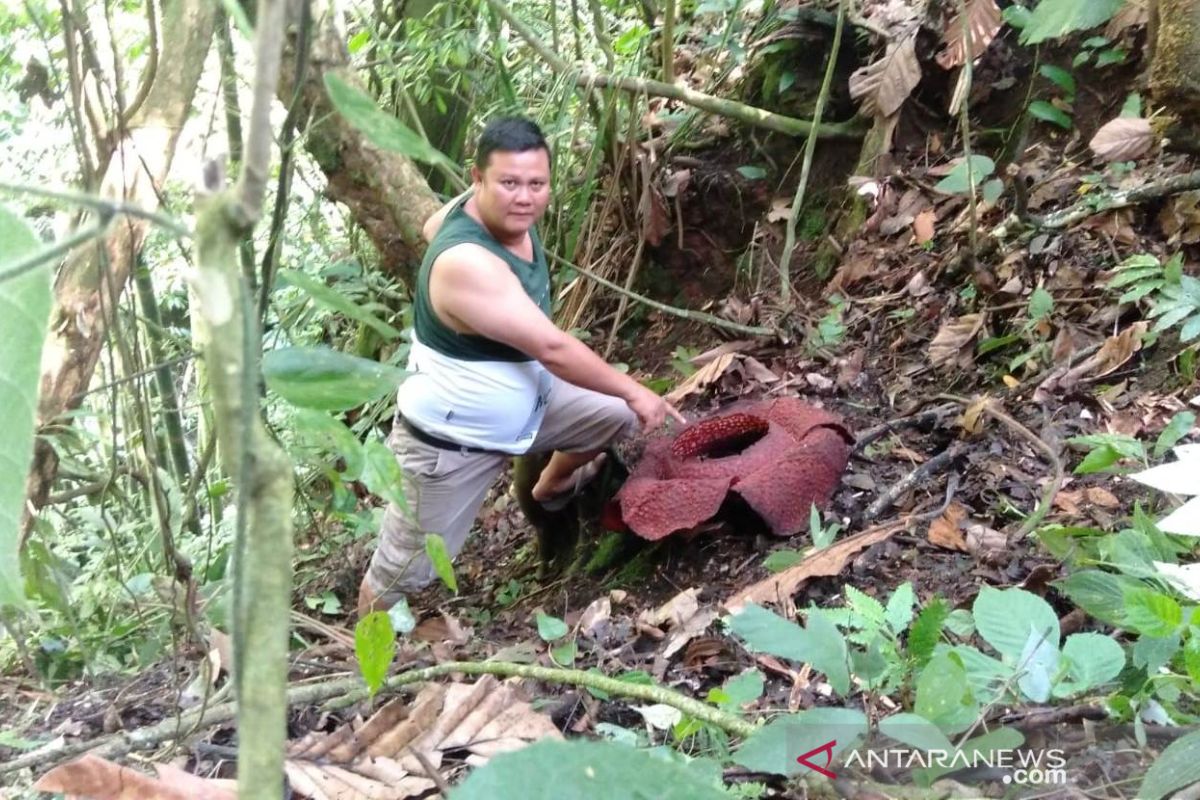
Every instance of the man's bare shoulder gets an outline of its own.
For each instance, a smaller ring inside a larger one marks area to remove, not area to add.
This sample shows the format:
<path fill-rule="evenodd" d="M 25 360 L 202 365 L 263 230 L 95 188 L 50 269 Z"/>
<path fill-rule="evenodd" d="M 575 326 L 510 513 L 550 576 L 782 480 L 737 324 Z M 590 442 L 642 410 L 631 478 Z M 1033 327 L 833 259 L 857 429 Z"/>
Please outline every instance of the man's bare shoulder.
<path fill-rule="evenodd" d="M 482 246 L 471 243 L 460 243 L 447 248 L 434 260 L 433 266 L 442 277 L 451 279 L 471 277 L 494 278 L 502 277 L 510 272 L 503 260 Z"/>

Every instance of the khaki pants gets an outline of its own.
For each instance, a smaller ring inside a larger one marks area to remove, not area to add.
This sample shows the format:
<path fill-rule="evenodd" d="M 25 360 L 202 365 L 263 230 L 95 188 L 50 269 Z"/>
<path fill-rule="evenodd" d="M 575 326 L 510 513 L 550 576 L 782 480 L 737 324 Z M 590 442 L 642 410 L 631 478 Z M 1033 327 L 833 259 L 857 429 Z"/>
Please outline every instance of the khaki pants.
<path fill-rule="evenodd" d="M 379 541 L 366 575 L 367 584 L 382 602 L 396 602 L 403 593 L 413 592 L 430 584 L 437 577 L 425 552 L 425 533 L 440 533 L 452 558 L 456 557 L 464 546 L 487 493 L 510 456 L 500 453 L 470 453 L 440 449 L 416 440 L 398 423 L 387 440 L 404 473 L 408 512 L 390 503 L 383 517 Z M 543 423 L 529 452 L 536 453 L 558 450 L 578 452 L 602 449 L 637 430 L 637 418 L 623 401 L 555 378 Z"/>

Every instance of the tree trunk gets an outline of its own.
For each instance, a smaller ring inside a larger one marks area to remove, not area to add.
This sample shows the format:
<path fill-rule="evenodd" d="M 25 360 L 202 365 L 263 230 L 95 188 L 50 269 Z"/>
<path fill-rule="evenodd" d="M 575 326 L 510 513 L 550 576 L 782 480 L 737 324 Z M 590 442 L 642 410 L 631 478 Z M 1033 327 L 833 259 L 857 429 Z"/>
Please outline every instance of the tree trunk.
<path fill-rule="evenodd" d="M 57 279 L 49 335 L 43 354 L 38 415 L 39 427 L 44 427 L 65 413 L 79 406 L 92 377 L 114 311 L 147 234 L 149 223 L 144 218 L 118 216 L 104 240 L 86 244 L 70 254 Z M 180 132 L 190 112 L 211 39 L 215 6 L 210 0 L 176 0 L 165 7 L 160 63 L 146 101 L 130 121 L 109 162 L 99 190 L 103 197 L 152 210 L 159 208 L 158 192 L 168 173 Z M 39 439 L 26 495 L 37 509 L 44 504 L 57 470 L 57 459 L 51 446 Z"/>
<path fill-rule="evenodd" d="M 1186 127 L 1190 127 L 1200 120 L 1200 0 L 1157 0 L 1151 3 L 1151 24 L 1147 35 L 1151 39 L 1153 56 L 1150 74 L 1150 89 L 1156 101 L 1168 107 Z"/>
<path fill-rule="evenodd" d="M 377 148 L 334 110 L 325 91 L 324 76 L 332 72 L 351 85 L 362 87 L 349 65 L 349 57 L 335 17 L 328 13 L 316 20 L 310 59 L 298 100 L 301 105 L 299 119 L 314 120 L 306 138 L 306 147 L 327 177 L 327 196 L 348 206 L 356 221 L 366 231 L 379 253 L 383 270 L 403 282 L 410 289 L 426 245 L 420 233 L 424 221 L 441 206 L 419 169 L 403 155 Z M 278 95 L 283 103 L 290 104 L 295 96 L 295 41 L 289 41 L 289 54 L 285 54 Z"/>

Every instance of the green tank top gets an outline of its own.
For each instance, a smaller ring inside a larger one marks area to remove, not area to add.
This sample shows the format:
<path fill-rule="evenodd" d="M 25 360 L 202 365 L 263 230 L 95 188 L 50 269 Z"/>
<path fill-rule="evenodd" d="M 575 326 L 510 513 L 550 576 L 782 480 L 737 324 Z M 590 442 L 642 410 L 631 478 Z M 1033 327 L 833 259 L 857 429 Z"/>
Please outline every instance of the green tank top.
<path fill-rule="evenodd" d="M 433 263 L 444 251 L 453 246 L 468 243 L 480 246 L 502 259 L 517 278 L 528 296 L 549 317 L 551 312 L 548 268 L 543 246 L 535 229 L 530 229 L 534 261 L 530 262 L 516 255 L 502 245 L 478 222 L 464 211 L 465 199 L 450 211 L 426 252 L 418 273 L 414 310 L 414 326 L 417 339 L 434 350 L 450 357 L 470 361 L 526 362 L 532 360 L 528 355 L 506 344 L 479 335 L 458 333 L 447 326 L 435 314 L 429 299 L 429 281 Z"/>

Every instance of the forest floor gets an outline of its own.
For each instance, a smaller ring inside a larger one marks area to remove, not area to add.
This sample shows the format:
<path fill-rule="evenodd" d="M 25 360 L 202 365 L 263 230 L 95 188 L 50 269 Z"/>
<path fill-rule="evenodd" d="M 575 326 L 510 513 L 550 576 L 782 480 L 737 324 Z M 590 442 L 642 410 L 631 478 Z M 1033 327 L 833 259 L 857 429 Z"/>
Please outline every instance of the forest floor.
<path fill-rule="evenodd" d="M 1180 348 L 1173 332 L 1145 346 L 1128 332 L 1138 324 L 1136 303 L 1119 304 L 1105 286 L 1116 264 L 1138 252 L 1165 259 L 1200 242 L 1200 206 L 1193 191 L 1087 217 L 1070 226 L 1040 229 L 969 266 L 970 227 L 984 243 L 1004 221 L 1009 201 L 981 204 L 972 223 L 965 198 L 935 191 L 950 155 L 935 149 L 911 150 L 892 178 L 872 186 L 876 198 L 865 223 L 844 246 L 839 269 L 821 294 L 801 297 L 790 344 L 771 339 L 729 340 L 711 328 L 652 311 L 644 316 L 637 340 L 617 352 L 641 377 L 684 379 L 672 364 L 680 344 L 701 353 L 690 366 L 708 372 L 680 402 L 690 419 L 743 400 L 792 395 L 841 414 L 852 432 L 875 437 L 854 453 L 824 519 L 841 524 L 840 543 L 864 531 L 884 532 L 796 582 L 790 601 L 795 608 L 840 606 L 848 585 L 882 602 L 907 581 L 921 604 L 938 595 L 953 609 L 969 608 L 981 586 L 1020 587 L 1043 597 L 1060 612 L 1062 633 L 1101 628 L 1063 599 L 1053 586 L 1065 569 L 1033 536 L 1012 536 L 1050 491 L 1052 503 L 1041 523 L 1115 530 L 1146 491 L 1119 474 L 1072 475 L 1081 452 L 1064 446 L 1072 436 L 1113 432 L 1151 441 L 1177 412 L 1200 405 L 1196 387 L 1174 360 Z M 794 550 L 793 562 L 812 563 L 807 533 L 786 540 L 727 519 L 653 545 L 633 543 L 603 570 L 540 578 L 532 534 L 502 482 L 489 498 L 475 534 L 456 564 L 457 594 L 438 584 L 409 602 L 420 623 L 399 649 L 391 671 L 446 662 L 491 660 L 552 666 L 565 657 L 539 637 L 538 611 L 563 620 L 575 634 L 574 667 L 614 675 L 640 672 L 699 699 L 751 667 L 763 674 L 766 688 L 743 712 L 795 711 L 844 701 L 880 713 L 894 709 L 894 701 L 865 691 L 839 701 L 819 672 L 746 649 L 717 623 L 733 596 L 771 577 L 767 557 Z M 1161 744 L 1181 729 L 1087 722 L 1087 712 L 1026 706 L 995 714 L 1034 741 L 1066 750 L 1070 785 L 1040 790 L 1039 797 L 1127 797 L 1147 764 L 1135 739 L 1142 733 Z M 46 711 L 24 737 L 60 736 L 84 740 L 165 720 L 179 709 L 179 675 L 194 670 L 185 653 L 134 680 L 51 695 L 20 683 L 0 693 L 0 715 L 41 703 Z M 1126 168 L 1092 164 L 1077 136 L 1033 145 L 1021 167 L 1030 177 L 1028 212 L 1042 216 L 1071 206 L 1081 194 L 1163 181 L 1194 168 L 1189 157 L 1155 153 Z M 350 611 L 369 550 L 359 541 L 308 570 L 323 575 L 304 592 L 335 594 L 344 612 L 322 616 L 298 601 L 296 612 L 322 619 L 303 627 L 293 661 L 294 682 L 356 672 Z M 605 723 L 663 738 L 644 708 L 576 688 L 531 683 L 525 691 L 566 735 L 589 734 Z M 292 736 L 334 731 L 374 707 L 367 700 L 330 713 L 305 703 L 293 709 Z M 196 772 L 219 774 L 231 735 L 229 722 L 214 727 L 178 759 Z M 1002 796 L 1012 790 L 996 775 L 966 775 L 984 796 Z M 770 297 L 758 297 L 741 322 L 780 320 Z M 800 797 L 802 789 L 771 776 L 751 775 L 781 797 Z M 1028 432 L 983 412 L 976 400 L 984 395 Z M 441 769 L 452 781 L 467 754 L 448 751 Z M 907 486 L 904 479 L 935 458 L 934 467 Z M 869 505 L 889 496 L 873 519 L 864 518 Z M 932 520 L 889 525 L 932 510 Z M 1039 443 L 1047 443 L 1062 461 L 1050 464 Z M 811 257 L 817 242 L 794 263 Z"/>

